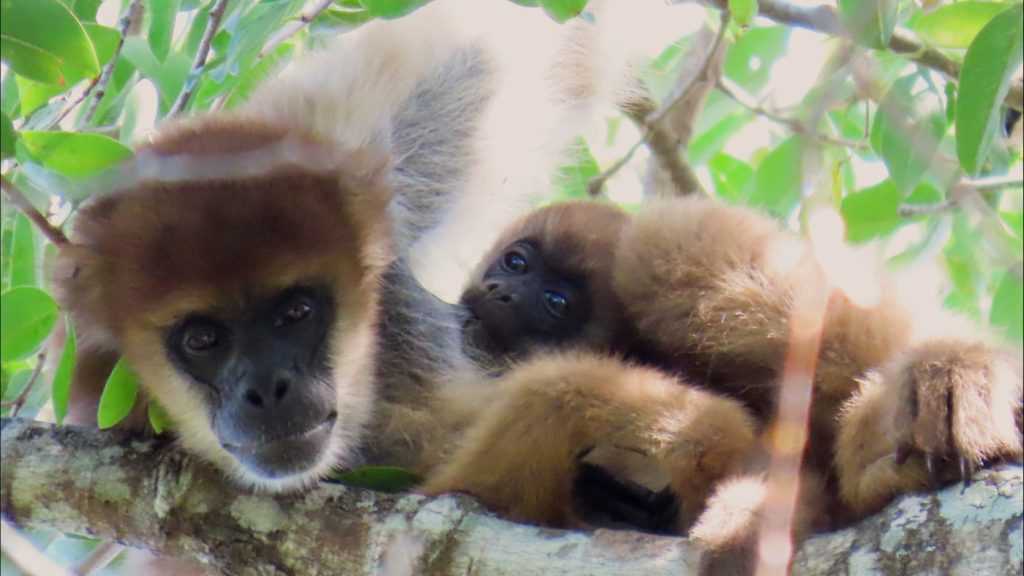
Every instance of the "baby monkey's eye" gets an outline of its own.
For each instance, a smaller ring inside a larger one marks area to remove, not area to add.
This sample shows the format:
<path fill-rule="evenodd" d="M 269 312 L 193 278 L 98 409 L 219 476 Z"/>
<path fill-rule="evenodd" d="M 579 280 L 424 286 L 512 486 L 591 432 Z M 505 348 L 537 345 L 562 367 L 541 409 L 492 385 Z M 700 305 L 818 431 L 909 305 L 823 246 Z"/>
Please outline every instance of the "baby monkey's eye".
<path fill-rule="evenodd" d="M 505 269 L 511 272 L 519 274 L 525 273 L 527 269 L 527 262 L 525 257 L 520 252 L 512 250 L 506 253 L 503 258 L 502 262 Z"/>
<path fill-rule="evenodd" d="M 558 318 L 563 318 L 568 311 L 569 303 L 567 298 L 562 294 L 555 291 L 548 290 L 544 292 L 544 301 L 546 309 L 554 316 Z"/>
<path fill-rule="evenodd" d="M 195 322 L 186 327 L 182 342 L 184 347 L 189 353 L 196 354 L 200 354 L 208 352 L 215 348 L 219 343 L 219 337 L 217 329 L 213 326 L 209 324 L 200 322 Z"/>
<path fill-rule="evenodd" d="M 289 303 L 284 309 L 283 313 L 276 318 L 275 322 L 275 326 L 279 327 L 296 323 L 305 319 L 311 315 L 313 311 L 312 304 L 304 298 L 301 298 Z"/>

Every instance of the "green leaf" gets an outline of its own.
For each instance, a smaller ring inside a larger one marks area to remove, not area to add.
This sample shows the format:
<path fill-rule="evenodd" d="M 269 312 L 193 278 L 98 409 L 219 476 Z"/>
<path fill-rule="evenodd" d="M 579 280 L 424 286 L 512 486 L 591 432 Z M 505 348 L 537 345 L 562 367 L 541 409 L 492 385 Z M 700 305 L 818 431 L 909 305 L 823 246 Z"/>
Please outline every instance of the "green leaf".
<path fill-rule="evenodd" d="M 898 0 L 839 0 L 839 18 L 844 27 L 850 32 L 858 43 L 876 49 L 883 49 L 888 46 L 897 21 L 899 6 Z"/>
<path fill-rule="evenodd" d="M 1001 104 L 1009 88 L 1011 79 L 1022 62 L 1024 46 L 1024 22 L 1024 6 L 1017 4 L 994 17 L 977 35 L 966 53 L 960 77 L 956 117 L 957 153 L 964 171 L 976 175 L 984 164 L 993 140 L 1000 130 Z"/>
<path fill-rule="evenodd" d="M 751 206 L 762 208 L 778 218 L 786 219 L 799 202 L 801 197 L 802 181 L 802 163 L 803 147 L 800 137 L 794 136 L 784 141 L 766 155 L 760 164 L 755 175 L 754 189 L 747 201 Z"/>
<path fill-rule="evenodd" d="M 73 10 L 76 16 L 83 22 L 95 22 L 96 15 L 99 7 L 102 4 L 103 0 L 74 0 L 68 4 L 73 6 Z"/>
<path fill-rule="evenodd" d="M 687 157 L 692 164 L 699 165 L 707 161 L 722 150 L 729 139 L 753 120 L 753 115 L 746 111 L 742 111 L 727 116 L 711 127 L 693 139 L 687 148 L 686 153 Z"/>
<path fill-rule="evenodd" d="M 113 28 L 93 23 L 85 23 L 83 26 L 94 46 L 100 66 L 105 65 L 113 56 L 117 49 L 118 44 L 120 40 L 120 34 L 118 30 Z"/>
<path fill-rule="evenodd" d="M 0 5 L 0 36 L 2 40 L 0 52 L 17 73 L 41 82 L 63 83 L 67 67 L 89 76 L 98 76 L 100 69 L 95 50 L 88 35 L 76 16 L 65 4 L 57 0 L 4 0 Z"/>
<path fill-rule="evenodd" d="M 98 428 L 106 429 L 114 426 L 130 414 L 136 400 L 138 389 L 138 379 L 135 373 L 127 364 L 122 357 L 118 361 L 106 382 L 100 400 L 97 415 Z"/>
<path fill-rule="evenodd" d="M 145 40 L 137 37 L 130 37 L 125 40 L 122 50 L 122 56 L 141 73 L 155 84 L 160 94 L 160 108 L 163 113 L 171 106 L 183 86 L 188 75 L 191 64 L 189 58 L 179 51 L 169 55 L 163 63 L 159 62 L 151 52 Z"/>
<path fill-rule="evenodd" d="M 558 191 L 558 199 L 564 200 L 569 199 L 583 199 L 589 197 L 588 188 L 588 183 L 600 173 L 600 169 L 587 144 L 583 139 L 579 137 L 571 150 L 571 157 L 566 164 L 560 167 L 555 178 L 555 185 Z"/>
<path fill-rule="evenodd" d="M 990 314 L 990 322 L 1003 330 L 1006 336 L 1013 341 L 1020 342 L 1024 339 L 1024 285 L 1021 278 L 1011 272 L 1005 272 L 994 293 Z"/>
<path fill-rule="evenodd" d="M 741 201 L 746 195 L 746 190 L 754 175 L 754 171 L 748 164 L 725 153 L 719 153 L 709 161 L 708 166 L 718 196 L 727 202 L 734 203 Z"/>
<path fill-rule="evenodd" d="M 979 318 L 979 290 L 984 280 L 984 275 L 977 257 L 980 249 L 979 242 L 981 241 L 977 232 L 970 224 L 965 214 L 957 213 L 953 216 L 953 226 L 952 233 L 943 253 L 944 258 L 952 285 L 952 289 L 943 304 L 951 309 L 959 311 L 973 318 Z"/>
<path fill-rule="evenodd" d="M 408 14 L 425 4 L 427 0 L 361 0 L 362 5 L 375 17 L 391 19 L 400 17 Z"/>
<path fill-rule="evenodd" d="M 21 134 L 22 140 L 33 157 L 46 167 L 72 178 L 77 178 L 91 176 L 132 156 L 131 149 L 115 140 L 103 135 L 92 133 L 76 133 L 53 131 L 28 131 Z"/>
<path fill-rule="evenodd" d="M 860 243 L 888 234 L 897 228 L 902 222 L 897 210 L 902 203 L 904 195 L 892 181 L 888 179 L 878 184 L 849 194 L 842 199 L 840 211 L 846 224 L 846 240 L 851 243 Z"/>
<path fill-rule="evenodd" d="M 564 22 L 580 14 L 587 4 L 587 0 L 540 0 L 540 4 L 544 10 L 550 17 L 558 22 Z"/>
<path fill-rule="evenodd" d="M 1006 9 L 1007 4 L 991 2 L 963 1 L 941 6 L 935 10 L 923 14 L 913 22 L 912 29 L 929 44 L 944 48 L 967 48 L 978 33 L 994 16 Z"/>
<path fill-rule="evenodd" d="M 58 425 L 62 424 L 67 412 L 69 402 L 72 377 L 76 356 L 76 337 L 71 322 L 65 318 L 65 343 L 61 354 L 59 363 L 52 382 L 51 391 L 54 414 Z"/>
<path fill-rule="evenodd" d="M 53 299 L 45 292 L 36 288 L 23 286 L 10 289 L 0 295 L 0 308 L 3 312 L 0 316 L 0 358 L 4 362 L 15 360 L 29 356 L 39 347 L 50 333 L 57 318 L 57 306 Z"/>
<path fill-rule="evenodd" d="M 15 217 L 11 240 L 11 253 L 3 256 L 11 258 L 10 287 L 25 286 L 32 286 L 36 285 L 35 229 L 30 220 L 23 214 L 19 212 Z"/>
<path fill-rule="evenodd" d="M 788 43 L 789 29 L 783 26 L 772 26 L 747 30 L 727 51 L 724 64 L 724 71 L 727 77 L 751 93 L 756 94 L 767 85 L 771 75 L 773 64 L 785 51 Z"/>
<path fill-rule="evenodd" d="M 20 111 L 22 115 L 28 115 L 40 107 L 46 104 L 55 96 L 64 92 L 66 87 L 48 83 L 38 82 L 16 74 L 15 79 L 21 98 Z"/>
<path fill-rule="evenodd" d="M 920 78 L 916 73 L 897 79 L 883 99 L 874 120 L 871 137 L 872 145 L 885 163 L 894 184 L 904 193 L 908 193 L 915 187 L 929 167 L 937 152 L 939 145 L 946 130 L 946 115 L 936 94 L 928 89 L 915 93 L 913 88 Z"/>
<path fill-rule="evenodd" d="M 150 399 L 147 408 L 147 416 L 151 426 L 155 433 L 159 434 L 171 427 L 172 423 L 165 409 L 153 399 Z"/>
<path fill-rule="evenodd" d="M 19 117 L 20 97 L 18 90 L 17 84 L 13 79 L 17 76 L 12 73 L 0 78 L 0 111 L 15 118 Z"/>
<path fill-rule="evenodd" d="M 61 70 L 61 61 L 53 54 L 14 38 L 10 38 L 0 34 L 0 61 L 6 62 L 14 72 L 22 76 L 41 82 L 61 85 L 65 83 L 64 76 Z"/>
<path fill-rule="evenodd" d="M 406 491 L 412 488 L 421 482 L 420 478 L 412 472 L 401 468 L 388 466 L 364 466 L 353 470 L 332 474 L 330 479 L 348 486 L 371 489 L 376 491 L 392 493 Z"/>
<path fill-rule="evenodd" d="M 15 151 L 15 145 L 18 135 L 14 128 L 11 120 L 6 113 L 0 112 L 0 159 L 5 159 L 13 156 Z"/>
<path fill-rule="evenodd" d="M 70 87 L 86 78 L 84 73 L 75 69 L 67 69 L 65 73 L 65 84 L 57 85 L 50 83 L 40 82 L 18 75 L 15 80 L 18 87 L 21 100 L 20 107 L 21 114 L 26 115 L 48 102 L 55 96 L 64 92 Z M 82 25 L 93 42 L 97 53 L 98 61 L 102 65 L 109 61 L 115 52 L 119 38 L 118 30 L 96 24 L 91 23 Z"/>
<path fill-rule="evenodd" d="M 147 3 L 148 13 L 148 40 L 151 51 L 158 61 L 163 62 L 166 58 L 169 52 L 171 44 L 175 19 L 180 7 L 180 0 L 151 0 Z"/>
<path fill-rule="evenodd" d="M 741 26 L 747 26 L 751 24 L 753 20 L 757 17 L 759 8 L 757 0 L 729 0 L 728 7 L 734 21 Z"/>

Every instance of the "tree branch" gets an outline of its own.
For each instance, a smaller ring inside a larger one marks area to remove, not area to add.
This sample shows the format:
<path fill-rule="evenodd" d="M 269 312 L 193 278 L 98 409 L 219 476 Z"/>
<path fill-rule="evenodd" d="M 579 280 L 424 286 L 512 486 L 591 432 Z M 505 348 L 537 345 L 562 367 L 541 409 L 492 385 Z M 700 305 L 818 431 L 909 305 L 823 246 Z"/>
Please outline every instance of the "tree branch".
<path fill-rule="evenodd" d="M 213 39 L 218 29 L 229 0 L 218 0 L 210 10 L 208 22 L 195 56 L 192 66 L 180 93 L 168 112 L 167 117 L 174 116 L 182 112 L 190 99 L 198 83 L 209 53 Z"/>
<path fill-rule="evenodd" d="M 111 58 L 104 67 L 97 81 L 87 89 L 81 98 L 83 99 L 92 93 L 93 97 L 86 112 L 81 119 L 82 124 L 88 123 L 92 120 L 106 92 L 106 88 L 111 79 L 126 38 L 132 27 L 133 20 L 140 15 L 141 0 L 132 0 L 120 21 L 118 26 L 119 36 L 118 43 Z M 80 100 L 68 106 L 54 124 L 59 123 L 61 119 L 81 102 Z"/>
<path fill-rule="evenodd" d="M 316 0 L 313 4 L 304 8 L 300 14 L 299 18 L 284 25 L 278 32 L 273 35 L 261 49 L 258 56 L 262 58 L 271 52 L 280 44 L 289 38 L 311 22 L 321 13 L 330 7 L 334 0 Z"/>
<path fill-rule="evenodd" d="M 4 418 L 0 435 L 0 500 L 3 516 L 24 527 L 49 527 L 64 532 L 110 539 L 166 555 L 194 558 L 228 574 L 274 575 L 305 573 L 369 574 L 401 562 L 415 567 L 412 573 L 532 576 L 557 572 L 610 575 L 694 573 L 701 558 L 685 539 L 621 531 L 571 532 L 516 524 L 497 519 L 463 496 L 428 499 L 415 495 L 389 495 L 325 484 L 305 494 L 281 496 L 251 493 L 223 480 L 220 474 L 184 455 L 165 440 L 132 437 L 117 433 Z M 876 572 L 942 572 L 953 558 L 962 572 L 984 573 L 1021 564 L 1020 528 L 1024 507 L 1021 467 L 981 471 L 970 485 L 956 485 L 940 492 L 907 497 L 853 528 L 816 537 L 803 545 L 795 560 L 795 574 L 824 575 L 841 568 L 874 567 Z"/>
<path fill-rule="evenodd" d="M 809 129 L 804 123 L 797 119 L 783 116 L 765 108 L 756 102 L 750 95 L 745 93 L 740 86 L 723 77 L 719 79 L 717 87 L 722 93 L 752 113 L 767 119 L 785 127 L 796 133 L 805 135 L 824 143 L 860 150 L 867 150 L 871 146 L 866 142 L 859 142 L 835 137 Z"/>
<path fill-rule="evenodd" d="M 833 6 L 823 4 L 810 6 L 793 4 L 785 0 L 758 0 L 759 14 L 780 23 L 800 27 L 830 35 L 840 36 L 845 34 Z M 909 59 L 921 65 L 940 72 L 950 78 L 957 79 L 960 73 L 961 64 L 948 57 L 940 51 L 926 46 L 920 42 L 910 33 L 904 30 L 896 29 L 890 39 L 889 50 L 906 55 Z M 1007 105 L 1019 111 L 1024 109 L 1024 81 L 1017 80 L 1011 85 L 1005 100 Z M 728 0 L 710 0 L 714 6 L 722 10 L 728 10 Z"/>
<path fill-rule="evenodd" d="M 69 242 L 65 234 L 58 228 L 54 226 L 47 220 L 43 214 L 38 211 L 18 188 L 9 180 L 6 177 L 0 176 L 0 187 L 10 200 L 21 212 L 25 214 L 48 240 L 59 247 Z"/>

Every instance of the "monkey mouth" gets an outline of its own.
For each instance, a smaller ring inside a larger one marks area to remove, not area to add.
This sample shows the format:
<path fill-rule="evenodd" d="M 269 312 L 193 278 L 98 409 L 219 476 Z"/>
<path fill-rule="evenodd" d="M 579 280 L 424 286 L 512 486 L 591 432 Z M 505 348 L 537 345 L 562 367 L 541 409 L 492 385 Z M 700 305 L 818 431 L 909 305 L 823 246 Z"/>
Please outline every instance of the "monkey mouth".
<path fill-rule="evenodd" d="M 278 478 L 307 471 L 317 464 L 327 446 L 337 420 L 337 411 L 332 411 L 322 422 L 304 431 L 264 441 L 248 443 L 243 445 L 224 443 L 223 447 L 244 466 L 254 470 L 266 478 Z"/>

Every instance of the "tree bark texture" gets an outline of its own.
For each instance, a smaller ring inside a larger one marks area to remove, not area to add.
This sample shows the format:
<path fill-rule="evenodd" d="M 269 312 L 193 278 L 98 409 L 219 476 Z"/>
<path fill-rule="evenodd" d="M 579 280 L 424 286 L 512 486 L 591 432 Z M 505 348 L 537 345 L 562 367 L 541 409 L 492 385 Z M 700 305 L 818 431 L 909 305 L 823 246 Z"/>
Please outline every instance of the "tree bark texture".
<path fill-rule="evenodd" d="M 2 425 L 0 491 L 3 516 L 23 527 L 44 527 L 106 539 L 168 555 L 194 559 L 229 575 L 352 574 L 431 574 L 461 576 L 567 574 L 650 575 L 695 573 L 700 552 L 680 538 L 607 530 L 583 533 L 516 524 L 494 517 L 466 497 L 448 496 L 432 499 L 412 494 L 392 495 L 328 484 L 298 495 L 282 496 L 247 492 L 162 439 L 142 440 L 117 433 L 5 418 Z M 1021 574 L 1024 557 L 1024 475 L 1018 465 L 980 471 L 971 483 L 955 485 L 936 492 L 906 496 L 853 528 L 813 537 L 798 550 L 795 574 Z"/>

